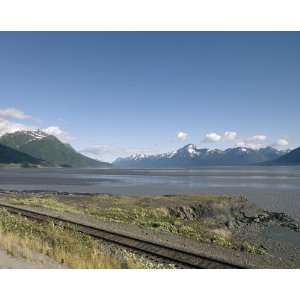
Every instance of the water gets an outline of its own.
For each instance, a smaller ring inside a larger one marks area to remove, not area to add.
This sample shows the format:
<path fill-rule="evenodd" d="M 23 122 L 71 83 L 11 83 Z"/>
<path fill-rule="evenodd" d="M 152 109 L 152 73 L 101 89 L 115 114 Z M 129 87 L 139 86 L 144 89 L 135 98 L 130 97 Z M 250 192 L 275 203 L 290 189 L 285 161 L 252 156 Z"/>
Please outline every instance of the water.
<path fill-rule="evenodd" d="M 300 167 L 212 167 L 195 170 L 116 170 L 84 169 L 0 169 L 0 189 L 21 190 L 41 190 L 75 192 L 104 193 L 109 193 L 135 195 L 189 194 L 210 194 L 243 195 L 260 207 L 268 210 L 286 212 L 293 216 L 300 217 Z"/>

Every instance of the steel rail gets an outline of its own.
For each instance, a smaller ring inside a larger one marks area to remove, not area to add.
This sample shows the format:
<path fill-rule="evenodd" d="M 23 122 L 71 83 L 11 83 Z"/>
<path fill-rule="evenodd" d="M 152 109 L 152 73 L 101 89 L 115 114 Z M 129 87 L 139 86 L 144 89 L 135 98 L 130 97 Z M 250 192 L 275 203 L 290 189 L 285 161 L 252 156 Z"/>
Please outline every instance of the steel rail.
<path fill-rule="evenodd" d="M 87 225 L 60 217 L 51 216 L 51 215 L 4 204 L 0 204 L 0 209 L 1 207 L 13 214 L 18 214 L 33 220 L 45 222 L 50 220 L 55 224 L 69 224 L 74 225 L 79 232 L 86 234 L 95 238 L 104 240 L 125 247 L 143 252 L 161 258 L 166 259 L 172 263 L 179 264 L 185 268 L 210 269 L 240 269 L 246 267 L 236 264 L 235 264 L 210 257 L 193 253 L 185 250 L 178 249 L 158 243 L 120 233 Z"/>

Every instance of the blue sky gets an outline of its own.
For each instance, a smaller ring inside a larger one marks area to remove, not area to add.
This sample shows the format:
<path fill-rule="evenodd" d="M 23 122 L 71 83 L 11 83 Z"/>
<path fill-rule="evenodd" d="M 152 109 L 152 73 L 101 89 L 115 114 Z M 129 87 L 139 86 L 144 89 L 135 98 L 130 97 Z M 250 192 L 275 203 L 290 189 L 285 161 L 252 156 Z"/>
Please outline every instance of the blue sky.
<path fill-rule="evenodd" d="M 292 148 L 300 145 L 299 127 L 300 103 L 300 32 L 234 32 L 230 33 L 198 32 L 112 32 L 26 33 L 0 32 L 0 134 L 23 128 L 41 128 L 71 143 L 75 148 L 95 157 L 108 160 L 135 152 L 152 152 L 170 151 L 189 143 L 194 143 L 202 147 L 223 148 L 239 145 L 258 147 L 269 145 Z"/>

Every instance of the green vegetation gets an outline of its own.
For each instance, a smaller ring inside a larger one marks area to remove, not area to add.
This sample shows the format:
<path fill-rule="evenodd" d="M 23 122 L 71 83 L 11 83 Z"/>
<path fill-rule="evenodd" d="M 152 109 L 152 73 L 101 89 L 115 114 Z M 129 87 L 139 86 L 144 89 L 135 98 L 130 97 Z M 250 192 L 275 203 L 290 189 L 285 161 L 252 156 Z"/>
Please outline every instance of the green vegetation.
<path fill-rule="evenodd" d="M 115 208 L 91 208 L 84 211 L 85 213 L 106 221 L 119 222 L 129 224 L 134 224 L 154 230 L 158 231 L 167 232 L 206 243 L 212 243 L 224 247 L 244 251 L 255 254 L 264 254 L 262 248 L 250 243 L 241 243 L 232 239 L 230 231 L 221 227 L 221 228 L 212 220 L 185 220 L 179 219 L 170 215 L 168 209 L 164 208 L 135 208 L 131 209 Z"/>
<path fill-rule="evenodd" d="M 183 196 L 137 197 L 102 195 L 97 195 L 84 200 L 64 199 L 57 199 L 53 196 L 33 197 L 25 197 L 21 199 L 11 199 L 11 203 L 22 205 L 41 207 L 67 213 L 84 214 L 105 221 L 129 224 L 134 224 L 151 230 L 172 233 L 187 238 L 197 240 L 201 242 L 214 244 L 224 247 L 256 254 L 266 254 L 262 247 L 240 241 L 234 239 L 230 231 L 224 224 L 224 219 L 228 218 L 226 208 L 234 199 L 222 196 Z M 209 207 L 213 212 L 212 216 L 202 216 L 192 215 L 189 219 L 175 214 L 183 210 L 187 213 L 193 212 L 192 207 L 197 207 L 199 203 Z"/>
<path fill-rule="evenodd" d="M 38 198 L 36 197 L 26 197 L 26 198 L 18 200 L 19 199 L 11 199 L 10 203 L 20 205 L 26 205 L 34 207 L 42 207 L 62 212 L 79 213 L 80 211 L 76 208 L 58 201 L 55 198 L 51 197 Z"/>
<path fill-rule="evenodd" d="M 265 255 L 267 254 L 266 250 L 262 247 L 258 247 L 246 241 L 245 240 L 242 244 L 241 249 L 244 251 L 254 254 Z"/>
<path fill-rule="evenodd" d="M 30 259 L 33 251 L 41 253 L 52 258 L 59 263 L 66 267 L 75 268 L 161 268 L 166 266 L 158 264 L 152 264 L 138 256 L 125 250 L 118 250 L 114 249 L 114 253 L 110 252 L 100 243 L 88 236 L 77 231 L 75 226 L 68 226 L 56 225 L 51 222 L 48 224 L 42 224 L 30 221 L 23 217 L 12 215 L 5 210 L 0 209 L 0 246 L 12 255 L 24 257 Z M 167 267 L 173 267 L 172 265 L 168 265 Z M 114 255 L 118 252 L 118 256 Z"/>
<path fill-rule="evenodd" d="M 33 157 L 27 154 L 23 153 L 19 151 L 6 146 L 0 144 L 0 167 L 13 167 L 24 164 L 33 164 L 31 165 L 43 164 L 43 161 L 39 159 Z"/>
<path fill-rule="evenodd" d="M 44 132 L 36 131 L 31 132 L 21 131 L 3 135 L 0 139 L 0 144 L 7 148 L 9 147 L 10 151 L 18 152 L 25 157 L 30 157 L 36 161 L 41 162 L 47 162 L 48 165 L 56 166 L 89 167 L 108 167 L 110 164 L 94 160 L 83 155 L 77 152 L 69 145 L 62 142 L 54 136 L 45 134 Z M 27 162 L 32 163 L 29 159 L 20 161 L 23 163 Z M 40 138 L 35 138 L 36 134 L 40 136 Z M 8 161 L 2 161 L 6 163 Z"/>

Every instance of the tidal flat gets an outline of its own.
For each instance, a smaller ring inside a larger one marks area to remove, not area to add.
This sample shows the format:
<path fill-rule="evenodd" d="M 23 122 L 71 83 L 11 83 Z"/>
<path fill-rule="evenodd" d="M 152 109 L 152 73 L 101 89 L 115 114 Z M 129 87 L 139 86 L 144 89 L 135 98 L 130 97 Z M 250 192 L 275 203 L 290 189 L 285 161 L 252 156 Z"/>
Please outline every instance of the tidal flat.
<path fill-rule="evenodd" d="M 248 267 L 263 268 L 300 268 L 300 245 L 299 238 L 300 224 L 298 220 L 284 213 L 266 211 L 249 202 L 245 197 L 235 197 L 212 195 L 175 195 L 153 196 L 131 196 L 104 194 L 85 194 L 50 192 L 2 192 L 0 194 L 0 203 L 23 207 L 42 212 L 55 212 L 60 215 L 70 215 L 76 220 L 88 220 L 100 225 L 135 234 L 145 235 L 150 239 L 166 241 L 176 244 L 183 244 L 187 248 L 195 249 L 233 261 L 246 262 Z M 0 246 L 14 254 L 10 248 L 24 248 L 34 251 L 40 252 L 66 267 L 77 268 L 172 268 L 176 266 L 163 262 L 156 262 L 144 257 L 142 253 L 136 253 L 103 243 L 77 232 L 75 227 L 66 228 L 51 224 L 38 224 L 32 221 L 1 211 L 0 220 Z M 7 246 L 7 239 L 12 239 L 15 246 Z"/>
<path fill-rule="evenodd" d="M 36 169 L 29 168 L 25 169 L 12 168 L 8 169 L 0 169 L 0 189 L 5 190 L 28 191 L 45 191 L 76 193 L 101 193 L 117 195 L 146 196 L 158 196 L 167 194 L 178 195 L 201 195 L 206 194 L 236 196 L 244 195 L 251 202 L 267 211 L 284 212 L 294 217 L 300 218 L 300 167 L 287 167 L 233 166 L 231 167 L 220 167 L 200 168 L 196 170 L 185 170 L 171 169 L 163 170 L 103 169 L 46 168 Z"/>

